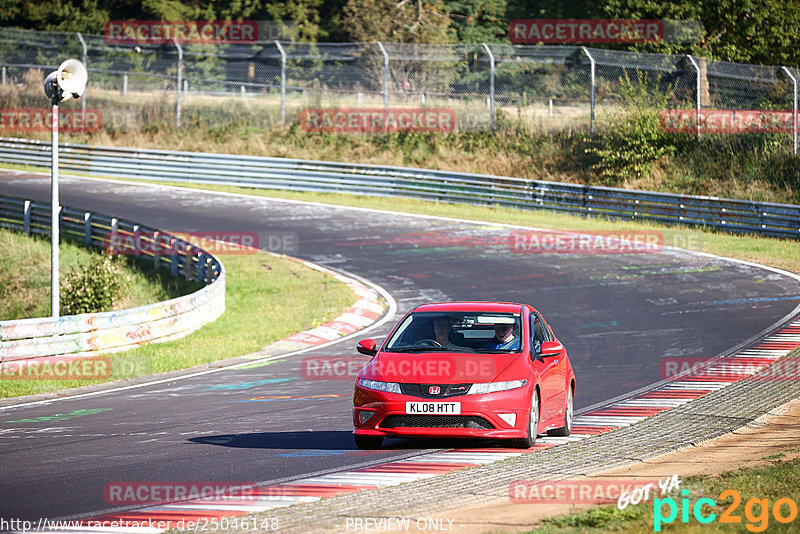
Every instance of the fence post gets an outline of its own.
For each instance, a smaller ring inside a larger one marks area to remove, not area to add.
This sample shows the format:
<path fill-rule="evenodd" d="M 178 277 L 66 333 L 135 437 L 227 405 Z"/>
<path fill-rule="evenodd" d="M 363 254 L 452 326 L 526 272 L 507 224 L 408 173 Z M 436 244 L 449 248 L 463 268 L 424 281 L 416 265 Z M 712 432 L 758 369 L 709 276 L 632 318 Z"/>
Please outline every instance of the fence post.
<path fill-rule="evenodd" d="M 31 218 L 31 200 L 24 200 L 23 217 L 23 232 L 27 235 L 31 234 L 30 228 Z"/>
<path fill-rule="evenodd" d="M 377 42 L 378 47 L 379 47 L 384 58 L 384 89 L 383 93 L 384 101 L 384 110 L 387 115 L 388 113 L 389 82 L 389 57 L 387 52 L 382 42 Z"/>
<path fill-rule="evenodd" d="M 92 212 L 84 212 L 84 242 L 86 246 L 91 246 L 92 242 Z"/>
<path fill-rule="evenodd" d="M 798 85 L 797 80 L 788 67 L 784 66 L 781 68 L 791 80 L 793 84 L 793 151 L 794 155 L 797 155 L 798 147 Z"/>
<path fill-rule="evenodd" d="M 590 62 L 590 79 L 591 83 L 590 102 L 590 133 L 594 135 L 595 127 L 594 125 L 595 121 L 595 105 L 596 83 L 596 64 L 594 59 L 591 55 L 586 47 L 581 47 L 582 52 L 587 56 Z"/>
<path fill-rule="evenodd" d="M 123 80 L 122 95 L 123 97 L 127 97 L 128 85 L 128 74 L 126 73 L 127 74 L 123 74 Z"/>
<path fill-rule="evenodd" d="M 188 80 L 184 79 L 183 82 L 183 88 L 182 97 L 185 103 L 188 93 Z"/>
<path fill-rule="evenodd" d="M 88 71 L 87 54 L 87 46 L 85 41 L 80 32 L 77 32 L 78 39 L 80 40 L 82 47 L 82 60 L 84 65 Z M 86 106 L 86 99 L 87 101 L 85 91 L 81 99 L 81 105 L 82 119 L 85 120 Z"/>
<path fill-rule="evenodd" d="M 196 281 L 204 283 L 206 278 L 207 264 L 208 256 L 205 254 L 199 254 L 198 257 L 198 271 Z"/>
<path fill-rule="evenodd" d="M 3 65 L 2 68 L 2 85 L 4 86 L 6 85 L 7 73 L 7 66 Z"/>
<path fill-rule="evenodd" d="M 158 270 L 160 262 L 160 256 L 164 253 L 161 247 L 160 236 L 160 232 L 156 230 L 152 232 L 152 242 L 151 246 L 153 263 L 153 270 Z"/>
<path fill-rule="evenodd" d="M 698 64 L 693 56 L 687 53 L 687 57 L 692 65 L 696 71 L 696 121 L 697 139 L 699 140 L 701 136 L 700 131 L 701 100 L 701 75 L 700 68 Z"/>
<path fill-rule="evenodd" d="M 482 45 L 486 51 L 490 59 L 490 118 L 493 130 L 495 126 L 495 58 L 490 49 L 486 43 L 482 43 Z"/>
<path fill-rule="evenodd" d="M 140 248 L 141 243 L 140 226 L 137 224 L 132 225 L 133 237 L 133 243 L 134 249 L 133 256 L 141 256 L 141 246 Z"/>
<path fill-rule="evenodd" d="M 119 242 L 118 239 L 118 219 L 112 217 L 110 227 L 111 232 L 110 233 L 110 243 L 115 246 L 115 244 Z M 114 249 L 112 247 L 112 255 Z"/>
<path fill-rule="evenodd" d="M 179 259 L 178 250 L 178 240 L 174 235 L 171 239 L 171 252 L 170 250 L 171 262 L 170 269 L 171 277 L 175 278 L 178 274 L 178 263 Z"/>
<path fill-rule="evenodd" d="M 182 48 L 178 42 L 176 37 L 172 39 L 178 53 L 177 68 L 176 97 L 176 128 L 180 128 L 181 124 L 181 91 L 182 79 L 183 57 L 183 52 Z"/>
<path fill-rule="evenodd" d="M 281 55 L 281 124 L 285 124 L 286 104 L 286 64 L 287 56 L 281 44 L 278 40 L 275 40 L 276 47 Z"/>

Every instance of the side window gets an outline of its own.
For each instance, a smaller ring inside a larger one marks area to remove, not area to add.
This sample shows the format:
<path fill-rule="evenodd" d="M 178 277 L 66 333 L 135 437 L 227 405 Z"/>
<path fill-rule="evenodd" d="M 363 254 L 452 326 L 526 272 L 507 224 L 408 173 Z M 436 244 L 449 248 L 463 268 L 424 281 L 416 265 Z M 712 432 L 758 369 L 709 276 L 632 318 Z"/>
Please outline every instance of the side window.
<path fill-rule="evenodd" d="M 545 332 L 542 326 L 542 321 L 532 313 L 530 317 L 531 325 L 531 330 L 532 334 L 531 345 L 533 352 L 537 353 L 537 354 L 541 352 L 541 345 L 546 339 Z"/>
<path fill-rule="evenodd" d="M 549 325 L 540 319 L 539 323 L 542 323 L 543 327 L 543 331 L 544 337 L 546 341 L 554 341 L 555 337 Z"/>

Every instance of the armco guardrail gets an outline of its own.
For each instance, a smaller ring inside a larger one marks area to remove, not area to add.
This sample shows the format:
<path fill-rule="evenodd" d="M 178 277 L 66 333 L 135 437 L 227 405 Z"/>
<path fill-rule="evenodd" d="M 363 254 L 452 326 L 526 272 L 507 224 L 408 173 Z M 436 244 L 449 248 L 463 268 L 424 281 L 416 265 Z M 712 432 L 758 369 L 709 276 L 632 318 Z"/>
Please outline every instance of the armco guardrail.
<path fill-rule="evenodd" d="M 548 209 L 596 216 L 713 227 L 723 231 L 800 238 L 800 206 L 709 197 L 638 191 L 526 179 L 422 169 L 278 158 L 63 144 L 60 149 L 60 168 L 87 174 L 146 180 L 205 183 L 259 188 L 327 192 L 341 192 L 368 195 L 417 197 L 427 199 L 478 204 L 494 204 L 531 209 Z M 0 138 L 0 162 L 44 166 L 50 165 L 50 144 L 46 142 L 14 138 Z"/>
<path fill-rule="evenodd" d="M 225 271 L 222 263 L 205 251 L 177 237 L 131 222 L 94 213 L 61 207 L 61 237 L 82 241 L 86 244 L 103 247 L 127 237 L 141 240 L 141 255 L 151 257 L 154 268 L 167 267 L 173 276 L 181 275 L 206 285 L 194 293 L 167 301 L 120 311 L 76 315 L 56 318 L 38 318 L 0 322 L 0 362 L 58 355 L 78 356 L 123 350 L 147 343 L 164 341 L 181 337 L 219 317 L 225 310 Z M 50 235 L 50 205 L 17 198 L 0 197 L 0 226 L 33 234 Z"/>

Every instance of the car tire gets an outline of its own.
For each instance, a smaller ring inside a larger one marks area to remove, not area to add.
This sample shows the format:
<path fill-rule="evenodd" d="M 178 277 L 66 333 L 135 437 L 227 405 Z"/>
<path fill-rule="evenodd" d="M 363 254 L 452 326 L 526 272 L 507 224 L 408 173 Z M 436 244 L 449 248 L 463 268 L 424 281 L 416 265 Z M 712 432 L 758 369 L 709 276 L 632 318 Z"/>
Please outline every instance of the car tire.
<path fill-rule="evenodd" d="M 572 429 L 574 414 L 574 403 L 572 386 L 568 391 L 568 396 L 566 401 L 564 421 L 564 426 L 554 429 L 548 431 L 548 435 L 551 436 L 565 437 L 570 435 Z"/>
<path fill-rule="evenodd" d="M 358 448 L 364 450 L 372 450 L 379 449 L 382 445 L 384 437 L 380 436 L 374 436 L 354 435 L 355 443 Z"/>
<path fill-rule="evenodd" d="M 531 402 L 531 408 L 528 423 L 528 436 L 525 438 L 521 438 L 514 441 L 517 448 L 530 448 L 534 446 L 538 433 L 538 427 L 540 415 L 540 404 L 538 390 L 534 390 Z"/>

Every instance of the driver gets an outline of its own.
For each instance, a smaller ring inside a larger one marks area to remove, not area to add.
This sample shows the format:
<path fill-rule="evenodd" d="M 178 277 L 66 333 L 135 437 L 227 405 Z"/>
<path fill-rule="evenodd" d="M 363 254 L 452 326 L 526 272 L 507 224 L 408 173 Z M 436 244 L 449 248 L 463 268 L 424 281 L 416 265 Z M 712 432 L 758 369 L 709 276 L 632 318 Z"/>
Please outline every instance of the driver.
<path fill-rule="evenodd" d="M 451 342 L 450 337 L 453 332 L 449 317 L 438 317 L 434 319 L 434 325 L 435 341 L 443 347 L 454 348 L 460 348 L 460 346 Z"/>
<path fill-rule="evenodd" d="M 495 326 L 495 336 L 484 344 L 483 349 L 498 350 L 519 350 L 520 346 L 520 339 L 512 333 L 514 325 L 509 323 L 497 323 Z"/>

